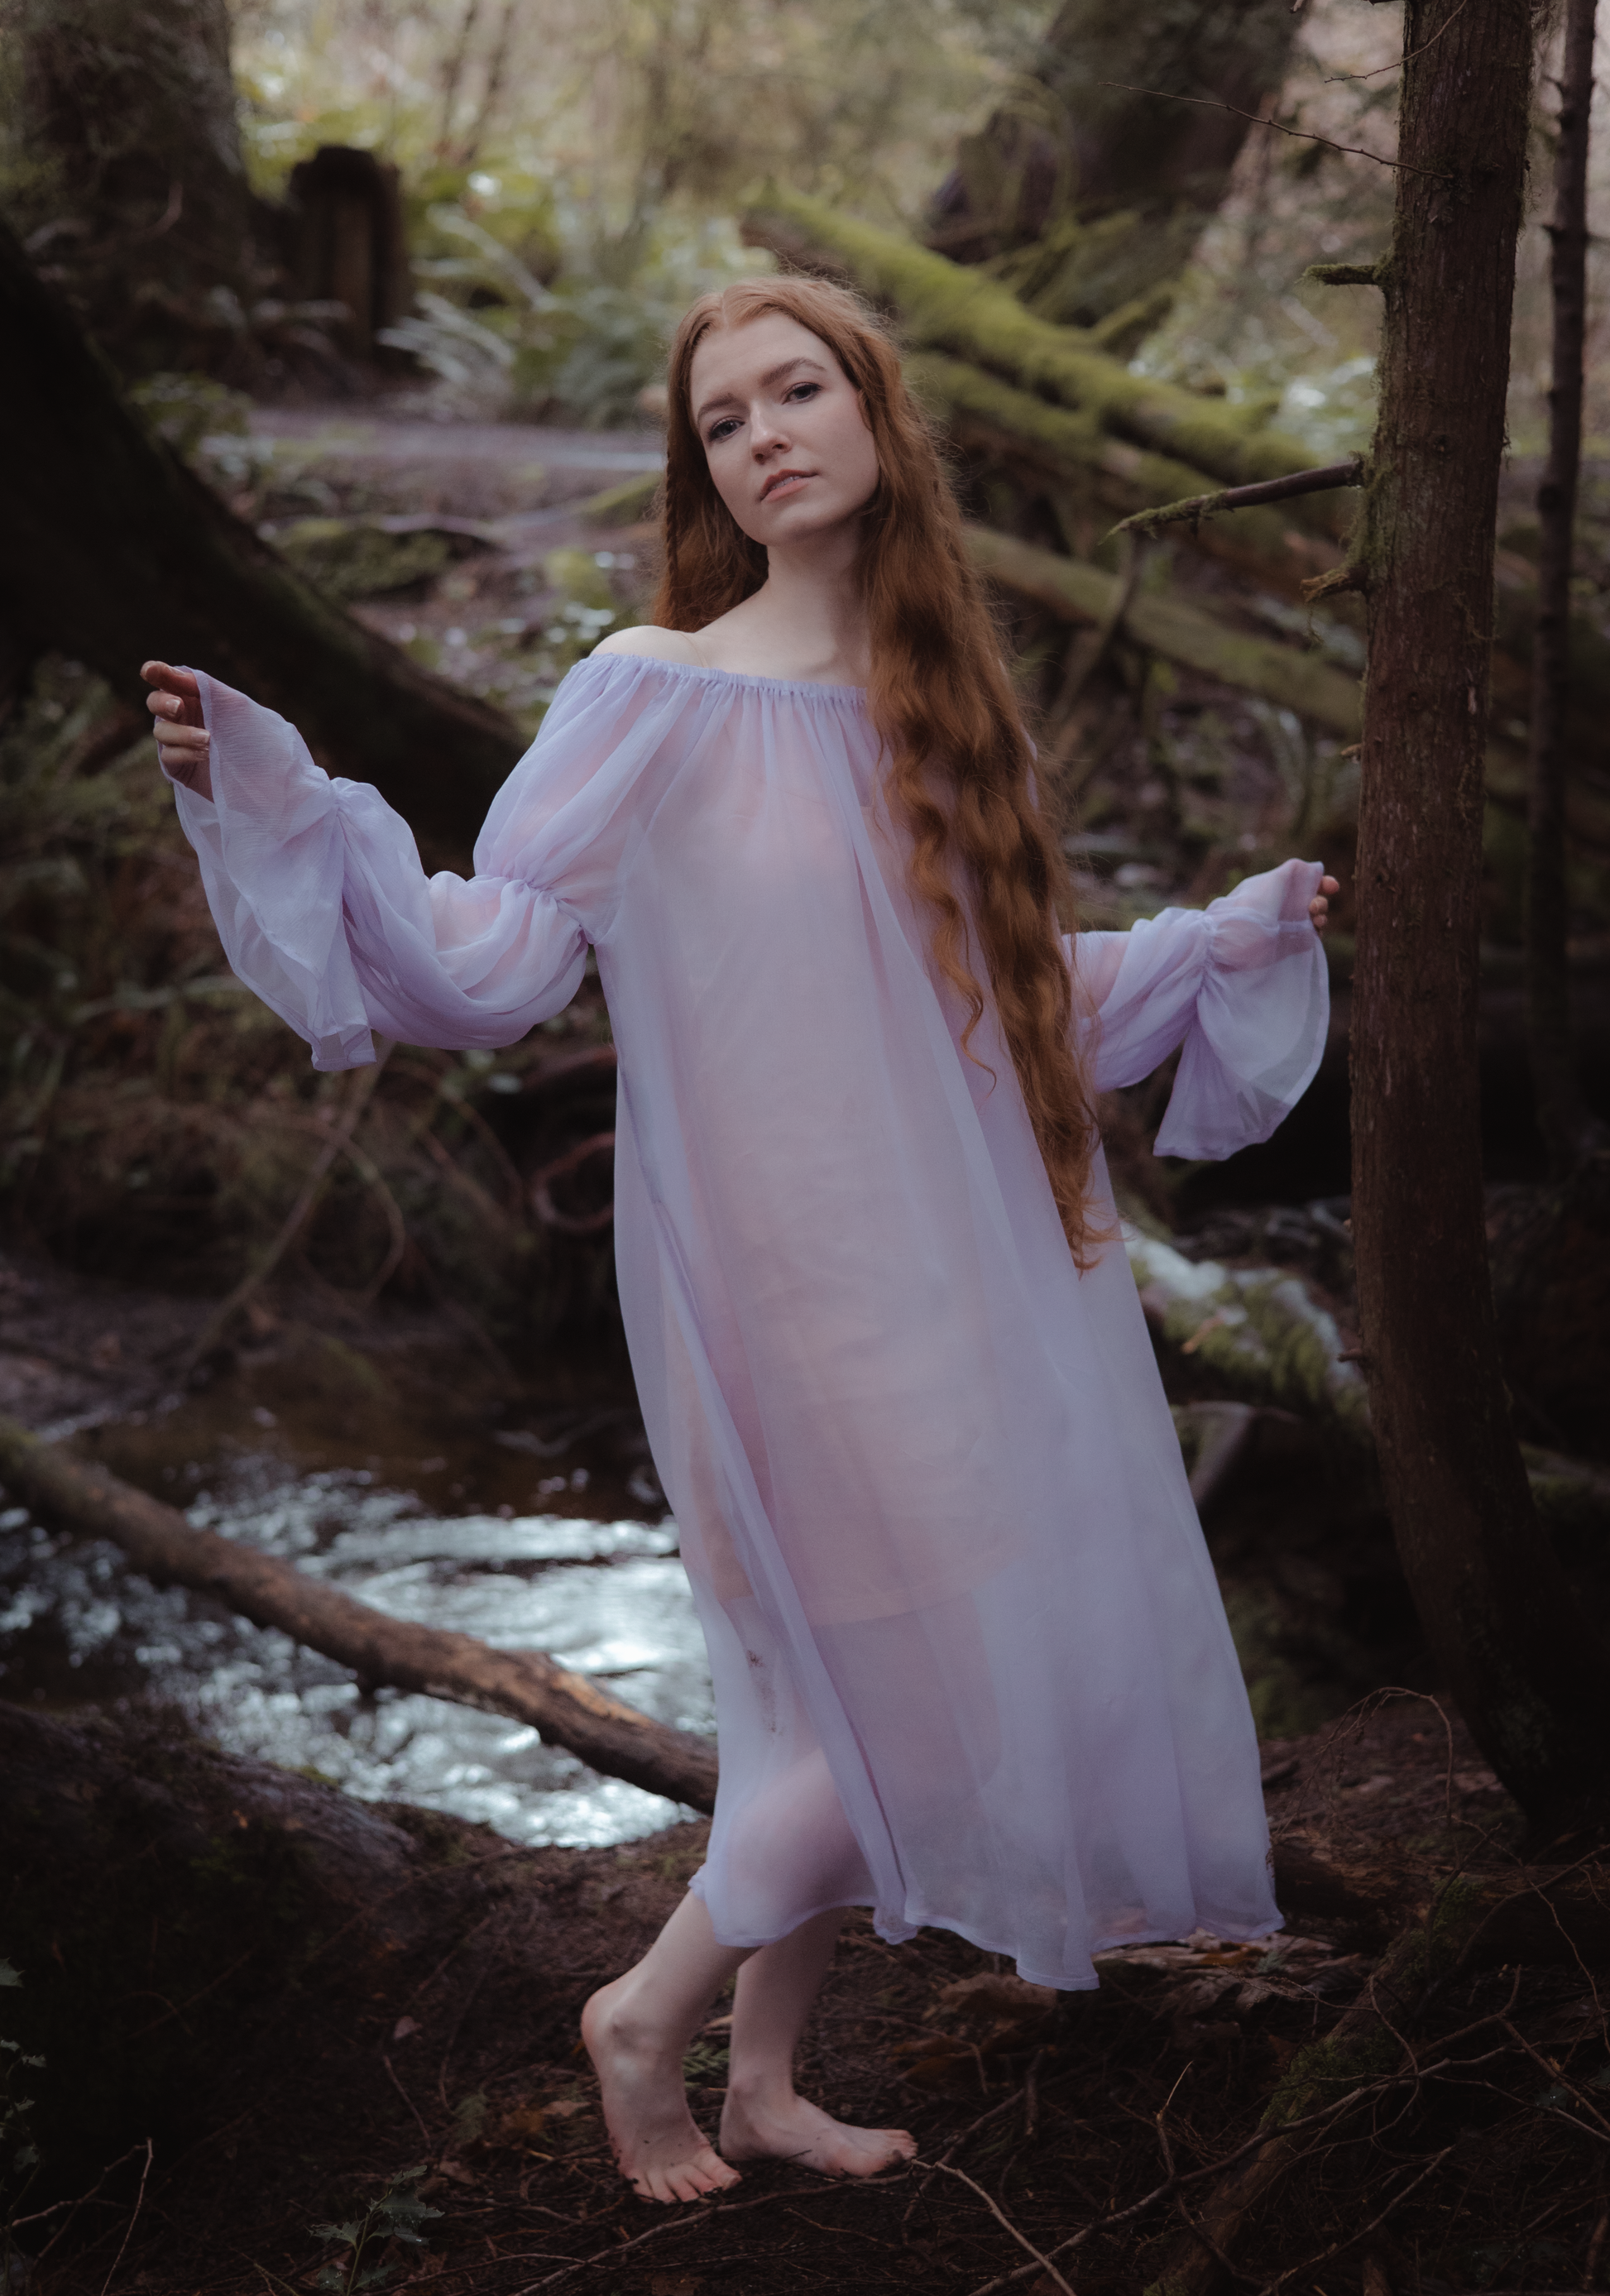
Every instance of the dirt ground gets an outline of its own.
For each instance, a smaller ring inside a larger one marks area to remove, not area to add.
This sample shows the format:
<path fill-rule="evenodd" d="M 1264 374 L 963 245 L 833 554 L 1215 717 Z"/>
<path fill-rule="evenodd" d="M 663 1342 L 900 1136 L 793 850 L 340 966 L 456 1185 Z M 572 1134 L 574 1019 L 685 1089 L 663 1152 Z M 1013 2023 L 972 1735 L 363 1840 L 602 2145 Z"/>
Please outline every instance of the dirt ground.
<path fill-rule="evenodd" d="M 636 2199 L 613 2170 L 576 2020 L 587 1992 L 641 1953 L 701 1858 L 704 1827 L 686 1824 L 624 1849 L 520 1851 L 461 1822 L 347 1803 L 329 1788 L 237 1762 L 220 1773 L 238 1824 L 255 1840 L 272 1795 L 285 1833 L 415 1833 L 429 1852 L 390 1909 L 359 1906 L 308 1953 L 295 1980 L 228 2011 L 225 2042 L 209 2041 L 201 1995 L 166 1998 L 154 1920 L 144 1984 L 137 1938 L 97 2017 L 104 2053 L 166 2025 L 169 2054 L 122 2106 L 123 2156 L 84 2181 L 85 2199 L 17 2230 L 39 2296 L 200 2296 L 356 2286 L 353 2227 L 374 2229 L 361 2267 L 394 2288 L 521 2296 L 573 2284 L 608 2296 L 787 2296 L 823 2287 L 1142 2291 L 1177 2270 L 1183 2228 L 1266 2116 L 1300 2105 L 1319 2123 L 1273 2199 L 1240 2230 L 1234 2284 L 1342 2292 L 1590 2287 L 1605 2246 L 1606 2036 L 1594 1976 L 1568 1953 L 1524 1969 L 1439 1964 L 1430 1945 L 1415 1982 L 1384 1996 L 1404 2045 L 1379 2034 L 1366 2071 L 1327 2058 L 1327 2038 L 1378 1974 L 1385 1937 L 1341 1926 L 1237 1947 L 1198 1938 L 1103 1956 L 1099 1992 L 1060 1997 L 1021 1983 L 998 1959 L 934 1930 L 892 1948 L 853 1914 L 801 2054 L 801 2087 L 844 2119 L 911 2128 L 920 2159 L 869 2184 L 832 2183 L 784 2163 L 749 2168 L 732 2199 L 662 2210 Z M 1265 1777 L 1277 1845 L 1317 1849 L 1356 1876 L 1417 1872 L 1450 1902 L 1462 1868 L 1512 1866 L 1520 1821 L 1459 1728 L 1422 1696 L 1387 1696 L 1310 1737 L 1268 1750 Z M 686 2060 L 698 2117 L 714 2126 L 725 2073 L 725 2019 L 719 2012 Z M 78 1898 L 58 1908 L 53 1951 L 69 1972 L 111 1915 Z M 141 1852 L 104 1876 L 143 1934 Z M 1363 2104 L 1325 2118 L 1364 2079 Z M 136 1758 L 142 1792 L 164 1767 Z M 195 2030 L 190 2055 L 167 2013 Z"/>

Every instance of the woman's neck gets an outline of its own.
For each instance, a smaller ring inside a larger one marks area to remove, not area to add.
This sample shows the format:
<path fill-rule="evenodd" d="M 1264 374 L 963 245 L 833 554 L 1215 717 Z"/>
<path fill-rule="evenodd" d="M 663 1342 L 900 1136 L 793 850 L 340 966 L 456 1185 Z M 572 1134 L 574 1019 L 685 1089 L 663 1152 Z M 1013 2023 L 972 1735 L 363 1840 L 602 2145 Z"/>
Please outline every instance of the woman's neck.
<path fill-rule="evenodd" d="M 855 572 L 859 542 L 858 522 L 768 552 L 768 578 L 759 591 L 695 635 L 695 646 L 708 667 L 724 670 L 821 684 L 865 685 L 870 668 L 867 615 Z"/>

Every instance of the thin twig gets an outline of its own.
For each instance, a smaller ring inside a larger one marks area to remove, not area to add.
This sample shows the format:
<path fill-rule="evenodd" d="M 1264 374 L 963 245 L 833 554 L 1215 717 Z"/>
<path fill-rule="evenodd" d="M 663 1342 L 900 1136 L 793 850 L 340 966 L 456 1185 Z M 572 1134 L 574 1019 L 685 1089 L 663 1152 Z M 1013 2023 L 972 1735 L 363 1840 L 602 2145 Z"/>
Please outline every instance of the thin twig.
<path fill-rule="evenodd" d="M 372 1066 L 363 1072 L 349 1095 L 347 1110 L 333 1126 L 330 1137 L 308 1173 L 300 1195 L 263 1258 L 218 1307 L 186 1354 L 179 1371 L 185 1380 L 227 1328 L 238 1311 L 263 1284 L 295 1242 L 316 1202 L 332 1166 L 349 1144 L 374 1090 L 392 1046 L 382 1042 Z"/>
<path fill-rule="evenodd" d="M 1396 69 L 1400 69 L 1424 53 L 1443 36 L 1468 4 L 1468 0 L 1459 0 L 1459 4 L 1435 33 L 1419 47 L 1383 65 L 1365 72 L 1326 76 L 1323 85 L 1369 79 Z"/>
<path fill-rule="evenodd" d="M 1149 535 L 1162 525 L 1188 521 L 1195 529 L 1203 519 L 1220 512 L 1282 500 L 1313 492 L 1361 485 L 1365 480 L 1364 456 L 1356 454 L 1344 462 L 1290 473 L 1281 477 L 1187 498 L 1131 514 L 1112 529 L 1105 539 L 1129 534 Z"/>
<path fill-rule="evenodd" d="M 1166 2179 L 1129 2206 L 1094 2220 L 1050 2251 L 1055 2258 L 1080 2247 L 1097 2234 L 1111 2231 L 1139 2216 L 1178 2189 L 1224 2173 L 1250 2153 L 1319 2123 L 1340 2120 L 1369 2097 L 1401 2085 L 1401 2076 L 1393 2074 L 1360 2086 L 1333 2103 L 1277 2126 L 1260 2129 L 1223 2159 Z M 998 2277 L 972 2292 L 972 2296 L 990 2296 L 1027 2276 L 1034 2267 L 1029 2265 Z M 1454 2061 L 1444 2059 L 1421 2070 L 1423 2079 L 1489 2061 L 1483 2058 L 1465 2061 L 1456 2068 Z M 1450 2040 L 1499 2019 L 1491 2016 L 1476 2021 Z M 1511 2054 L 1504 2049 L 1491 2053 L 1499 2055 Z"/>
<path fill-rule="evenodd" d="M 1394 2210 L 1438 2169 L 1457 2146 L 1451 2144 L 1437 2153 L 1418 2176 L 1401 2190 L 1368 2224 L 1332 2244 L 1323 2254 L 1290 2267 L 1260 2290 L 1260 2296 L 1273 2296 L 1297 2275 L 1316 2272 L 1342 2251 L 1354 2246 L 1381 2226 Z"/>
<path fill-rule="evenodd" d="M 1598 2131 L 1589 2129 L 1585 2132 L 1597 2136 L 1600 2142 L 1610 2142 L 1610 2124 L 1593 2102 L 1566 2073 L 1553 2065 L 1505 2018 L 1503 2028 L 1518 2047 L 1530 2057 L 1551 2081 L 1565 2088 L 1581 2103 L 1585 2105 L 1600 2125 Z M 1572 2116 L 1561 2114 L 1580 2128 L 1586 2127 Z"/>
<path fill-rule="evenodd" d="M 657 2223 L 632 2239 L 571 2263 L 561 2271 L 513 2292 L 515 2296 L 536 2296 L 574 2274 L 597 2265 L 612 2264 L 628 2252 L 655 2238 L 725 2218 L 728 2214 L 777 2204 L 778 2195 L 768 2194 L 749 2201 L 734 2202 L 704 2202 L 689 2204 L 690 2213 Z M 903 2180 L 903 2177 L 883 2176 L 875 2178 L 845 2179 L 830 2185 L 831 2192 L 882 2189 Z"/>
<path fill-rule="evenodd" d="M 1005 2230 L 1046 2272 L 1064 2296 L 1076 2296 L 1072 2285 L 1056 2267 L 1047 2256 L 1038 2249 L 1011 2220 L 986 2191 L 965 2172 L 944 2162 L 930 2164 L 941 2173 L 947 2174 L 964 2183 L 982 2200 Z"/>
<path fill-rule="evenodd" d="M 1363 147 L 1344 145 L 1329 139 L 1222 102 L 1165 91 L 1103 81 L 1095 84 L 1119 92 L 1132 93 L 1160 100 L 1178 101 L 1203 108 L 1220 110 L 1261 127 L 1273 128 L 1295 139 L 1311 142 L 1343 153 L 1364 157 L 1396 171 L 1414 173 L 1445 182 L 1456 179 L 1442 171 L 1430 170 L 1384 157 Z"/>
<path fill-rule="evenodd" d="M 122 2260 L 142 2208 L 144 2192 L 153 2157 L 153 2140 L 148 2136 L 145 2142 L 145 2159 L 133 2210 L 122 2241 L 100 2295 L 106 2296 Z"/>
<path fill-rule="evenodd" d="M 392 2065 L 390 2055 L 382 2052 L 382 2062 L 392 2084 L 414 2117 L 427 2147 L 434 2151 L 434 2139 L 417 2107 L 403 2086 Z"/>

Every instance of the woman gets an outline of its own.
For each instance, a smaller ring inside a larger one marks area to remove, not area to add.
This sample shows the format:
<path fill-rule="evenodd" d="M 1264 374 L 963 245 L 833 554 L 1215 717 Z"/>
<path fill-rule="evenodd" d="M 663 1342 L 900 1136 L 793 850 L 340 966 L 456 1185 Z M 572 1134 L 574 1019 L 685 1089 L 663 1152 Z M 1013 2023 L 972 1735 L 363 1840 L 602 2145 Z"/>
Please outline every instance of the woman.
<path fill-rule="evenodd" d="M 651 625 L 611 637 L 564 679 L 534 747 L 492 805 L 471 880 L 423 876 L 408 832 L 371 788 L 324 778 L 288 725 L 209 679 L 148 664 L 160 744 L 232 964 L 333 1069 L 372 1059 L 371 1029 L 439 1046 L 505 1046 L 568 1003 L 594 945 L 620 1051 L 615 1223 L 620 1296 L 643 1412 L 703 1621 L 716 1688 L 722 1779 L 707 1862 L 644 1962 L 589 2001 L 583 2021 L 621 2168 L 645 2197 L 686 2200 L 735 2183 L 734 2160 L 782 2153 L 831 2173 L 867 2174 L 914 2150 L 906 2132 L 847 2129 L 793 2094 L 791 2061 L 847 1906 L 866 1903 L 888 1939 L 944 1924 L 1055 1987 L 1093 1986 L 1093 1949 L 1206 1927 L 1241 1939 L 1274 1929 L 1255 1734 L 1114 1218 L 1089 1100 L 1185 1046 L 1161 1149 L 1211 1157 L 1269 1136 L 1318 1064 L 1327 1010 L 1318 939 L 1334 881 L 1294 862 L 1199 913 L 1173 911 L 1126 934 L 1057 938 L 1056 851 L 1033 803 L 1031 750 L 932 438 L 876 321 L 835 288 L 786 279 L 737 285 L 688 313 L 670 359 L 664 575 Z M 717 2155 L 691 2120 L 679 2070 L 686 2046 L 735 1972 L 729 2079 Z"/>

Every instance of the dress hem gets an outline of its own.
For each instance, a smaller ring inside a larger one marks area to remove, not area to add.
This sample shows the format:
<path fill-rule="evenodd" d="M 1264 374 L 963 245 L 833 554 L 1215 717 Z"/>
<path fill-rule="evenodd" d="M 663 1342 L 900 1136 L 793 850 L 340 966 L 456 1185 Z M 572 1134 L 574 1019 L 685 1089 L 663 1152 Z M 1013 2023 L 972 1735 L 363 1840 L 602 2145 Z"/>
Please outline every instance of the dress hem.
<path fill-rule="evenodd" d="M 1098 1989 L 1101 1977 L 1092 1967 L 1089 1978 L 1071 1979 L 1065 1972 L 1048 1976 L 1026 1966 L 1013 1947 L 981 1935 L 957 1921 L 928 1914 L 915 1922 L 906 1916 L 886 1919 L 880 1915 L 875 1898 L 859 1896 L 826 1901 L 803 1913 L 786 1929 L 767 1937 L 727 1937 L 716 1931 L 716 1943 L 733 1949 L 759 1951 L 791 1934 L 799 1927 L 828 1911 L 872 1910 L 876 1932 L 884 1942 L 896 1946 L 909 1941 L 923 1927 L 941 1928 L 981 1949 L 1011 1958 L 1021 1979 L 1058 1991 Z M 1198 1917 L 1190 1926 L 1228 1942 L 1254 1943 L 1280 1933 L 1286 1925 L 1278 1913 L 1271 1923 L 1251 1926 Z M 1087 1958 L 1128 1948 L 1179 1942 L 1189 1931 L 1174 1929 L 1155 1929 L 1142 1933 L 1098 1938 L 1088 1948 Z M 702 1877 L 702 1868 L 689 1880 L 688 1890 L 709 1906 L 703 1890 L 698 1886 Z"/>

